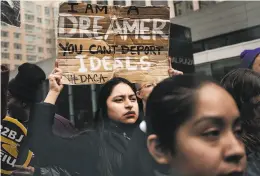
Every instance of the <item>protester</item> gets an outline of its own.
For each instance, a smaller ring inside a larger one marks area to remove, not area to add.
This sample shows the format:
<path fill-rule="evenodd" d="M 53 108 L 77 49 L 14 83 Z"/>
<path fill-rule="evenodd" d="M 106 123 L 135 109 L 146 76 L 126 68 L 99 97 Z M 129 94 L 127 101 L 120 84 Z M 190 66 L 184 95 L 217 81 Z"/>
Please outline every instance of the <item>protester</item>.
<path fill-rule="evenodd" d="M 104 125 L 105 130 L 106 129 L 111 127 L 111 123 L 113 123 L 112 126 L 116 125 L 118 130 L 122 129 L 122 134 L 125 132 L 128 136 L 127 132 L 130 125 L 136 123 L 139 116 L 139 108 L 137 102 L 137 98 L 135 92 L 135 88 L 133 84 L 127 80 L 122 78 L 116 77 L 107 82 L 102 88 L 99 94 L 98 106 L 99 106 L 98 110 L 96 114 L 95 119 L 97 125 Z M 133 129 L 131 126 L 130 128 L 131 133 Z M 127 115 L 122 113 L 127 112 Z M 129 133 L 129 138 L 132 136 Z"/>
<path fill-rule="evenodd" d="M 21 122 L 26 128 L 30 119 L 29 115 L 31 110 L 34 103 L 42 101 L 36 99 L 37 95 L 36 95 L 38 90 L 42 83 L 46 78 L 44 71 L 39 67 L 37 65 L 28 63 L 24 63 L 18 67 L 18 73 L 15 78 L 10 81 L 8 85 L 8 115 L 13 118 L 19 120 L 17 121 Z M 74 135 L 78 133 L 78 131 L 70 122 L 70 121 L 59 115 L 55 113 L 54 118 L 54 124 L 52 129 L 54 134 L 60 137 L 69 137 Z M 28 155 L 28 142 L 26 138 L 23 141 L 18 157 L 16 164 L 20 164 L 21 160 Z M 21 170 L 17 170 L 12 174 L 21 175 L 27 172 L 33 174 L 34 168 L 41 164 L 41 161 L 38 162 L 37 155 L 30 164 L 35 167 L 29 167 L 28 171 L 25 169 Z M 46 168 L 40 167 L 42 168 L 36 168 L 42 173 L 46 176 L 61 169 L 61 168 L 54 166 L 46 166 Z"/>
<path fill-rule="evenodd" d="M 236 105 L 232 97 L 225 90 L 215 83 L 207 78 L 204 78 L 191 75 L 183 75 L 166 79 L 156 86 L 148 99 L 146 114 L 148 138 L 147 143 L 149 151 L 155 160 L 161 164 L 170 164 L 173 175 L 198 176 L 223 176 L 234 175 L 238 176 L 242 175 L 246 165 L 246 158 L 244 146 L 241 137 L 242 130 L 239 117 L 240 115 Z"/>
<path fill-rule="evenodd" d="M 10 81 L 8 85 L 8 89 L 9 93 L 8 98 L 8 115 L 18 120 L 26 126 L 29 119 L 30 108 L 33 103 L 37 102 L 36 98 L 36 94 L 38 89 L 41 84 L 45 79 L 45 74 L 41 68 L 34 64 L 26 63 L 24 63 L 18 67 L 18 73 L 15 78 Z"/>
<path fill-rule="evenodd" d="M 98 110 L 96 117 L 98 130 L 99 133 L 89 131 L 85 133 L 84 132 L 70 139 L 63 139 L 53 136 L 51 128 L 55 109 L 54 105 L 63 87 L 61 83 L 62 71 L 57 67 L 49 77 L 50 85 L 50 90 L 43 104 L 42 103 L 36 104 L 34 111 L 32 113 L 32 122 L 29 127 L 29 135 L 31 146 L 36 155 L 47 164 L 54 164 L 66 169 L 71 173 L 77 172 L 83 175 L 112 175 L 121 166 L 121 155 L 125 152 L 128 142 L 131 137 L 130 131 L 132 126 L 138 121 L 139 111 L 134 88 L 131 83 L 124 79 L 120 78 L 115 78 L 109 81 L 103 86 L 99 97 Z"/>
<path fill-rule="evenodd" d="M 157 80 L 154 79 L 150 77 L 147 79 L 151 81 L 136 84 L 137 92 L 137 97 L 141 99 L 142 100 L 143 112 L 145 112 L 146 103 L 148 98 L 148 97 L 157 83 Z M 176 70 L 172 68 L 171 67 L 168 71 L 170 77 L 171 76 L 182 75 L 183 73 L 182 71 Z"/>
<path fill-rule="evenodd" d="M 168 174 L 168 166 L 166 165 L 160 165 L 156 164 L 151 156 L 148 151 L 146 144 L 147 137 L 146 132 L 146 125 L 145 118 L 140 124 L 138 128 L 135 129 L 135 130 L 127 151 L 124 155 L 123 160 L 123 164 L 122 168 L 119 173 L 117 173 L 118 176 L 122 175 L 127 176 L 133 176 L 131 175 L 140 176 L 152 176 L 156 174 L 156 172 L 159 173 Z M 142 100 L 143 112 L 145 115 L 145 109 L 147 100 L 154 87 L 155 87 L 157 83 L 156 79 L 155 81 L 152 77 L 147 77 L 148 83 L 144 82 L 145 83 L 136 84 L 137 90 L 137 97 L 141 99 Z M 183 75 L 182 74 L 184 73 L 182 72 L 171 68 L 168 70 L 169 76 Z"/>
<path fill-rule="evenodd" d="M 235 69 L 224 76 L 221 82 L 222 86 L 232 95 L 236 102 L 241 113 L 243 129 L 244 131 L 242 138 L 245 144 L 248 158 L 248 163 L 247 174 L 253 176 L 260 175 L 260 74 L 251 70 L 247 69 Z"/>
<path fill-rule="evenodd" d="M 260 48 L 257 48 L 253 50 L 244 50 L 240 55 L 241 60 L 242 58 L 241 68 L 245 68 L 252 69 L 252 70 L 257 72 L 260 73 Z"/>
<path fill-rule="evenodd" d="M 37 100 L 37 92 L 39 88 L 43 82 L 46 78 L 44 71 L 41 68 L 34 64 L 28 63 L 24 63 L 18 67 L 18 73 L 15 78 L 10 81 L 8 87 L 8 115 L 20 121 L 24 126 L 28 125 L 30 111 L 33 104 L 42 101 L 41 99 Z M 59 115 L 55 113 L 55 119 L 53 127 L 53 132 L 57 135 L 63 137 L 69 137 L 73 135 L 78 133 L 78 131 L 70 122 L 70 121 Z"/>
<path fill-rule="evenodd" d="M 2 119 L 6 116 L 7 106 L 7 89 L 9 78 L 9 70 L 6 66 L 2 65 L 1 66 L 1 119 Z"/>

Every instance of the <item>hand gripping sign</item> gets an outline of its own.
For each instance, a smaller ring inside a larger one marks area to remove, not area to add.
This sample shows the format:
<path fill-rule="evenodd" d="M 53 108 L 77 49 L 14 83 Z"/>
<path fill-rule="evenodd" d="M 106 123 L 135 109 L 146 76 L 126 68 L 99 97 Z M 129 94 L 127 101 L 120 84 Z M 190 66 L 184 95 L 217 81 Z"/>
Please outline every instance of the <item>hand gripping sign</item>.
<path fill-rule="evenodd" d="M 2 120 L 1 127 L 1 174 L 10 175 L 13 170 L 13 168 L 16 163 L 23 141 L 27 134 L 27 129 L 17 120 L 13 118 L 7 116 Z M 26 166 L 30 163 L 32 157 L 32 153 L 31 151 L 27 149 L 26 153 L 27 153 L 24 158 L 21 158 L 21 165 Z"/>

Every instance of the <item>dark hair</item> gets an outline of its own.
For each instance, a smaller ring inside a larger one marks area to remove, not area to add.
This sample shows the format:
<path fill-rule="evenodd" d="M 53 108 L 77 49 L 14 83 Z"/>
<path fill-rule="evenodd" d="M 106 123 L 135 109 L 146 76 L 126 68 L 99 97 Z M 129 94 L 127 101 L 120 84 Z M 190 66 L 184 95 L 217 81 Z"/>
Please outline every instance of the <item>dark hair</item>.
<path fill-rule="evenodd" d="M 259 102 L 255 102 L 255 98 L 260 95 L 260 74 L 249 69 L 243 69 L 241 68 L 233 70 L 225 75 L 221 82 L 222 86 L 232 95 L 236 102 L 240 111 L 242 119 L 242 123 L 244 131 L 244 133 L 242 137 L 245 144 L 246 144 L 246 148 L 248 153 L 259 151 L 260 143 L 260 136 L 257 136 L 257 131 L 260 127 Z"/>
<path fill-rule="evenodd" d="M 1 119 L 5 118 L 7 109 L 7 90 L 9 78 L 9 70 L 6 66 L 2 65 L 1 66 Z"/>
<path fill-rule="evenodd" d="M 204 76 L 188 75 L 179 75 L 174 77 L 168 78 L 163 81 L 156 86 L 153 91 L 150 95 L 147 102 L 146 112 L 147 130 L 149 134 L 155 134 L 158 136 L 160 145 L 162 149 L 170 150 L 173 154 L 175 151 L 175 136 L 177 131 L 180 126 L 190 118 L 191 118 L 194 112 L 196 102 L 197 92 L 202 86 L 208 83 L 213 83 L 217 84 L 210 78 Z"/>
<path fill-rule="evenodd" d="M 250 103 L 244 103 L 242 106 L 241 110 L 242 122 L 242 126 L 244 130 L 244 135 L 243 133 L 242 138 L 245 144 L 246 148 L 247 154 L 253 153 L 260 154 L 260 136 L 258 130 L 259 132 L 260 126 L 260 102 L 256 103 L 248 102 Z"/>
<path fill-rule="evenodd" d="M 98 99 L 98 109 L 95 115 L 95 121 L 94 128 L 98 129 L 99 141 L 99 152 L 99 157 L 101 157 L 97 167 L 99 168 L 100 175 L 104 175 L 109 176 L 114 175 L 113 165 L 114 166 L 119 167 L 121 164 L 121 154 L 108 150 L 108 146 L 109 144 L 104 141 L 111 140 L 114 136 L 109 133 L 105 132 L 104 125 L 104 121 L 109 119 L 107 118 L 109 118 L 107 114 L 107 103 L 106 103 L 108 98 L 111 94 L 115 86 L 121 83 L 128 84 L 135 94 L 136 92 L 135 87 L 132 83 L 127 80 L 123 78 L 117 77 L 115 77 L 104 84 L 100 91 Z M 111 162 L 111 157 L 108 156 L 112 155 L 113 157 L 112 161 Z"/>
<path fill-rule="evenodd" d="M 221 85 L 231 94 L 237 104 L 238 108 L 241 110 L 243 103 L 247 103 L 251 101 L 255 97 L 260 95 L 260 74 L 249 69 L 244 69 L 240 68 L 231 71 L 227 74 L 225 75 L 221 81 Z"/>
<path fill-rule="evenodd" d="M 100 91 L 98 99 L 98 109 L 95 115 L 95 122 L 98 124 L 103 121 L 103 120 L 108 118 L 107 113 L 107 104 L 106 102 L 108 98 L 111 94 L 115 86 L 121 83 L 127 84 L 132 89 L 135 94 L 136 92 L 136 90 L 134 84 L 133 84 L 129 81 L 123 78 L 119 77 L 115 77 L 104 84 Z"/>

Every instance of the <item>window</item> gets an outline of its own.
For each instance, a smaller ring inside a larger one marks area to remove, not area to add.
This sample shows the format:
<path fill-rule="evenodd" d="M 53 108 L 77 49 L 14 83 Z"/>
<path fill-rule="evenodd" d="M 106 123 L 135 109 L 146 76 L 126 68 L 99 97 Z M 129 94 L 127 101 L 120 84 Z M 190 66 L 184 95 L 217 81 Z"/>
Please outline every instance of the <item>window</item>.
<path fill-rule="evenodd" d="M 44 41 L 43 37 L 41 36 L 37 36 L 37 40 L 40 41 Z"/>
<path fill-rule="evenodd" d="M 205 50 L 203 41 L 197 41 L 199 42 L 194 42 L 192 43 L 193 47 L 193 53 L 201 52 Z"/>
<path fill-rule="evenodd" d="M 35 38 L 35 35 L 26 34 L 25 37 L 25 41 L 29 43 L 30 43 L 34 42 Z"/>
<path fill-rule="evenodd" d="M 219 81 L 222 79 L 225 74 L 233 69 L 238 67 L 239 66 L 241 61 L 240 61 L 239 57 L 235 57 L 233 58 L 225 59 L 216 61 L 211 63 L 212 74 L 213 78 Z"/>
<path fill-rule="evenodd" d="M 45 25 L 50 25 L 50 20 L 49 19 L 45 19 Z"/>
<path fill-rule="evenodd" d="M 39 53 L 43 53 L 44 52 L 44 48 L 42 47 L 38 47 L 38 51 Z"/>
<path fill-rule="evenodd" d="M 52 53 L 52 49 L 51 48 L 47 48 L 47 53 L 51 54 Z"/>
<path fill-rule="evenodd" d="M 161 5 L 168 6 L 168 1 L 164 0 L 165 1 L 161 0 L 162 1 L 158 0 L 151 0 L 151 4 L 154 6 L 155 6 Z"/>
<path fill-rule="evenodd" d="M 248 30 L 240 30 L 242 31 L 238 31 L 234 33 L 232 33 L 227 36 L 224 37 L 228 39 L 227 40 L 228 45 L 231 45 L 244 42 L 245 40 L 246 42 L 249 36 L 248 34 L 252 32 L 248 32 Z"/>
<path fill-rule="evenodd" d="M 37 21 L 38 23 L 42 23 L 42 18 L 39 18 L 38 16 Z"/>
<path fill-rule="evenodd" d="M 34 9 L 35 7 L 33 2 L 31 1 L 24 1 L 24 4 L 25 12 L 34 13 Z"/>
<path fill-rule="evenodd" d="M 50 38 L 47 38 L 46 41 L 47 44 L 51 44 L 52 43 Z"/>
<path fill-rule="evenodd" d="M 145 1 L 143 0 L 132 0 L 132 6 L 145 6 Z"/>
<path fill-rule="evenodd" d="M 35 29 L 33 25 L 31 25 L 25 24 L 25 28 L 26 32 L 33 32 L 34 28 Z"/>
<path fill-rule="evenodd" d="M 216 1 L 199 1 L 199 6 L 201 9 L 206 8 L 209 6 L 216 4 Z"/>
<path fill-rule="evenodd" d="M 216 37 L 218 38 L 213 38 L 208 40 L 205 42 L 204 43 L 205 49 L 208 50 L 221 47 L 226 46 L 226 38 L 224 37 Z"/>
<path fill-rule="evenodd" d="M 1 41 L 1 47 L 4 48 L 9 48 L 9 42 L 5 42 Z"/>
<path fill-rule="evenodd" d="M 9 59 L 9 53 L 1 53 L 1 58 L 5 59 Z"/>
<path fill-rule="evenodd" d="M 46 34 L 50 34 L 48 35 L 54 34 L 55 30 L 54 32 L 54 29 L 47 29 L 45 30 Z"/>
<path fill-rule="evenodd" d="M 36 61 L 36 56 L 32 55 L 27 55 L 27 61 Z"/>
<path fill-rule="evenodd" d="M 59 14 L 58 8 L 53 8 L 54 15 L 56 18 Z"/>
<path fill-rule="evenodd" d="M 35 35 L 26 34 L 25 37 L 25 41 L 31 43 L 32 41 L 33 43 L 35 39 Z"/>
<path fill-rule="evenodd" d="M 37 15 L 40 16 L 42 15 L 42 7 L 39 5 L 36 6 L 37 11 Z"/>
<path fill-rule="evenodd" d="M 175 14 L 177 16 L 185 14 L 191 11 L 193 11 L 193 2 L 191 1 L 177 1 L 179 2 L 174 2 Z"/>
<path fill-rule="evenodd" d="M 14 57 L 15 60 L 22 60 L 22 55 L 20 54 L 15 54 Z"/>
<path fill-rule="evenodd" d="M 42 28 L 40 27 L 36 27 L 36 32 L 38 33 L 42 33 Z"/>
<path fill-rule="evenodd" d="M 20 39 L 21 35 L 21 33 L 15 33 L 13 34 L 15 39 Z"/>
<path fill-rule="evenodd" d="M 125 1 L 119 0 L 114 0 L 114 5 L 118 5 L 125 6 Z"/>
<path fill-rule="evenodd" d="M 45 14 L 46 16 L 50 16 L 50 11 L 49 7 L 45 7 Z"/>
<path fill-rule="evenodd" d="M 26 51 L 30 53 L 35 52 L 36 46 L 32 45 L 27 45 L 26 47 Z"/>
<path fill-rule="evenodd" d="M 260 29 L 260 25 L 256 27 L 255 27 L 248 31 L 248 33 L 250 40 L 252 40 L 260 38 L 260 31 L 259 33 Z"/>
<path fill-rule="evenodd" d="M 203 51 L 210 49 L 213 49 L 226 46 L 249 41 L 257 39 L 259 39 L 260 37 L 259 30 L 260 32 L 260 25 L 253 27 L 236 31 L 225 34 L 224 34 L 210 38 L 204 39 L 199 41 L 193 42 L 193 52 L 195 53 Z"/>
<path fill-rule="evenodd" d="M 18 43 L 14 43 L 14 49 L 19 50 L 23 49 L 22 48 L 22 45 Z"/>
<path fill-rule="evenodd" d="M 26 14 L 25 15 L 25 21 L 28 22 L 33 22 L 34 20 L 34 15 Z"/>
<path fill-rule="evenodd" d="M 6 31 L 1 31 L 1 36 L 4 37 L 8 37 L 8 32 Z"/>

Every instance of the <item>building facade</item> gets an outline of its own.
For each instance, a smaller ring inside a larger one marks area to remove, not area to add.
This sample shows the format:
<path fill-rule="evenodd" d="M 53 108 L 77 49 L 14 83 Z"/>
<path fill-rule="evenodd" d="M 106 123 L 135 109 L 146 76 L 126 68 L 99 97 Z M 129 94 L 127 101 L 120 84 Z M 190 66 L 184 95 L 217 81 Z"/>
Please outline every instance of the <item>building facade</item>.
<path fill-rule="evenodd" d="M 212 76 L 218 80 L 219 80 L 230 70 L 239 66 L 240 64 L 240 60 L 239 56 L 242 51 L 246 49 L 252 49 L 260 47 L 260 10 L 259 12 L 260 2 L 254 1 L 224 1 L 218 3 L 212 4 L 207 7 L 201 6 L 201 2 L 199 2 L 199 8 L 191 12 L 170 19 L 172 23 L 179 24 L 191 28 L 193 44 L 193 51 L 194 61 L 196 65 L 196 72 Z"/>
<path fill-rule="evenodd" d="M 1 63 L 9 66 L 10 70 L 13 70 L 23 63 L 26 62 L 37 63 L 49 59 L 54 59 L 56 54 L 55 49 L 56 45 L 55 36 L 55 16 L 57 16 L 58 8 L 53 3 L 41 1 L 40 2 L 34 1 L 21 1 L 20 7 L 21 27 L 17 27 L 5 24 L 6 23 L 1 22 Z"/>

